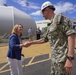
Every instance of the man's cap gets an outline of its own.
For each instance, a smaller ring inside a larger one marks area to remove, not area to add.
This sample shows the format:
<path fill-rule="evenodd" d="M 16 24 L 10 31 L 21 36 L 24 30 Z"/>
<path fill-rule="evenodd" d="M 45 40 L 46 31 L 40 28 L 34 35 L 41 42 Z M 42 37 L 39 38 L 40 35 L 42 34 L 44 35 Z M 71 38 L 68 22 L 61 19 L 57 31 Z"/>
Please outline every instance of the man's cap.
<path fill-rule="evenodd" d="M 47 1 L 43 3 L 41 7 L 41 11 L 47 7 L 50 6 L 54 11 L 55 9 L 55 8 L 51 2 Z"/>

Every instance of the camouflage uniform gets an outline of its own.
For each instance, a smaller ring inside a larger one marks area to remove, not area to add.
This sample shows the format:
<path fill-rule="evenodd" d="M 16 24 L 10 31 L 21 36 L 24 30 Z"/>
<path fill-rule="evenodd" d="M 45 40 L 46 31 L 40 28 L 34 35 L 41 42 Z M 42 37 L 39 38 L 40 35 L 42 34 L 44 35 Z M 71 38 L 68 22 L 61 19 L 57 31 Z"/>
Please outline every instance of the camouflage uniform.
<path fill-rule="evenodd" d="M 69 75 L 67 74 L 66 74 L 64 66 L 66 60 L 66 56 L 68 51 L 67 49 L 68 41 L 67 42 L 68 35 L 75 33 L 75 30 L 74 30 L 71 22 L 70 19 L 69 19 L 63 15 L 61 14 L 57 14 L 59 15 L 55 15 L 53 19 L 51 19 L 51 21 L 48 25 L 46 36 L 44 40 L 46 41 L 44 42 L 48 41 L 49 40 L 50 44 L 52 49 L 51 48 L 52 52 L 52 56 L 50 57 L 52 57 L 51 68 L 51 75 Z M 47 36 L 48 38 L 48 39 L 47 41 Z"/>

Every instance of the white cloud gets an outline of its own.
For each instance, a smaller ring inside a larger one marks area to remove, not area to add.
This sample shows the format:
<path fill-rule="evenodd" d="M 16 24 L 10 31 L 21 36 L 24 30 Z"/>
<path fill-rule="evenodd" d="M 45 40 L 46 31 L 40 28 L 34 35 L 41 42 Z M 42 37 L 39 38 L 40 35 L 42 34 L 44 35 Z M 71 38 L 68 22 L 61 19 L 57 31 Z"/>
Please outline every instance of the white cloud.
<path fill-rule="evenodd" d="M 61 13 L 67 13 L 65 12 L 72 14 L 70 13 L 76 12 L 76 5 L 73 4 L 69 2 L 60 2 L 62 1 L 58 2 L 59 3 L 55 4 L 54 5 L 56 9 L 55 12 L 56 14 Z M 28 6 L 29 9 L 33 9 L 34 11 L 34 9 L 38 11 L 34 12 L 33 12 L 29 15 L 37 16 L 41 15 L 39 8 L 40 10 L 40 6 L 38 4 L 24 0 L 11 0 L 19 4 L 23 7 L 23 9 L 27 7 L 26 1 L 27 2 L 29 3 Z"/>
<path fill-rule="evenodd" d="M 76 17 L 72 17 L 72 19 L 76 20 Z"/>
<path fill-rule="evenodd" d="M 36 9 L 40 9 L 38 6 L 34 5 L 29 5 L 29 8 Z"/>
<path fill-rule="evenodd" d="M 19 4 L 23 7 L 27 7 L 28 5 L 28 8 L 33 9 L 40 9 L 40 7 L 35 3 L 29 2 L 25 0 L 15 0 L 13 1 Z"/>
<path fill-rule="evenodd" d="M 58 3 L 55 5 L 54 5 L 56 9 L 55 12 L 56 14 L 61 13 L 67 13 L 65 12 L 70 13 L 76 12 L 76 5 L 71 4 L 73 3 L 68 2 L 62 3 L 64 2 L 60 2 Z M 41 15 L 39 11 L 37 11 L 30 14 L 36 16 Z M 37 15 L 37 13 L 38 13 L 38 14 Z"/>
<path fill-rule="evenodd" d="M 37 11 L 30 14 L 30 15 L 37 16 L 41 15 L 40 10 Z"/>
<path fill-rule="evenodd" d="M 60 13 L 69 12 L 67 13 L 72 13 L 76 11 L 75 8 L 76 10 L 76 5 L 73 5 L 73 4 L 69 2 L 65 2 L 65 3 L 60 2 L 56 4 L 55 7 L 56 8 L 55 13 L 58 13 L 56 14 Z"/>

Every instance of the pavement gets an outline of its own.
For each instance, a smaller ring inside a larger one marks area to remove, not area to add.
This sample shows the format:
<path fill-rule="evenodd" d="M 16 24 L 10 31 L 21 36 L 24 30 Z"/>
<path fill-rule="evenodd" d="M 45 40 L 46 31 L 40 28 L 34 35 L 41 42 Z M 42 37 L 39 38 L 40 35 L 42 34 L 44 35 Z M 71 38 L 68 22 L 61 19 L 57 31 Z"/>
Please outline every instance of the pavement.
<path fill-rule="evenodd" d="M 24 75 L 50 75 L 51 63 L 51 59 L 49 54 L 41 54 L 43 55 L 39 55 L 34 57 L 25 58 L 25 59 L 23 63 L 23 71 Z M 1 63 L 0 66 L 0 75 L 10 75 L 10 70 L 7 62 L 3 63 Z M 76 64 L 75 66 L 76 62 L 76 60 L 75 58 L 74 64 L 73 71 L 71 75 L 76 75 Z M 76 59 L 76 55 L 75 53 L 75 57 Z"/>

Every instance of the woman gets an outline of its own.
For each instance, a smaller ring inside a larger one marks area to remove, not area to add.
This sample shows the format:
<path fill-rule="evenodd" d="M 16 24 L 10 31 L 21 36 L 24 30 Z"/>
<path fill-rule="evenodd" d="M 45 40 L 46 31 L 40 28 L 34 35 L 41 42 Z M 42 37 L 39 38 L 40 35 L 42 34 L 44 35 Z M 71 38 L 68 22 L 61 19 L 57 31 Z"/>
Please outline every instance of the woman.
<path fill-rule="evenodd" d="M 21 38 L 20 38 L 22 34 L 23 28 L 24 27 L 20 24 L 16 24 L 13 28 L 11 34 L 9 38 L 9 46 L 7 56 L 8 61 L 11 71 L 11 75 L 23 75 L 22 68 L 21 57 L 22 47 L 25 47 L 23 46 L 27 47 L 26 43 L 25 45 L 23 44 L 21 44 Z"/>

